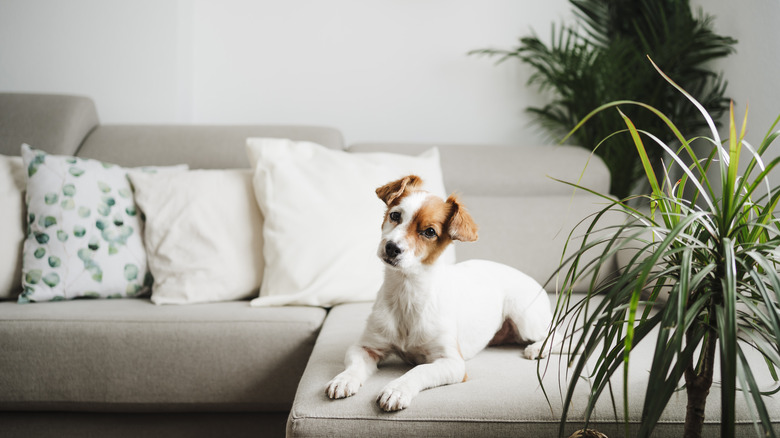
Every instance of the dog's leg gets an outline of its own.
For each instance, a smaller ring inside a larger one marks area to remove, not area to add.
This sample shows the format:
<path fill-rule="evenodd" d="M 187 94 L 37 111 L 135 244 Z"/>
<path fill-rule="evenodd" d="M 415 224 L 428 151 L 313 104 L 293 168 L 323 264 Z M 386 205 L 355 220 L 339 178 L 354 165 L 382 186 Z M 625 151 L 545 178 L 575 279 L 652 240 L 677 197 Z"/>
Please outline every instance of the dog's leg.
<path fill-rule="evenodd" d="M 359 345 L 353 345 L 347 351 L 345 358 L 346 369 L 329 382 L 325 391 L 330 399 L 336 399 L 345 398 L 356 394 L 362 385 L 377 369 L 377 363 L 384 356 L 379 351 Z"/>
<path fill-rule="evenodd" d="M 506 323 L 511 324 L 518 343 L 528 343 L 523 352 L 524 357 L 531 360 L 544 358 L 550 352 L 552 346 L 550 342 L 544 345 L 549 333 L 552 317 L 549 301 L 545 291 L 541 289 L 531 296 L 516 295 L 509 295 L 505 302 L 505 313 Z"/>
<path fill-rule="evenodd" d="M 465 377 L 465 361 L 459 357 L 446 357 L 437 359 L 431 363 L 418 365 L 399 378 L 389 383 L 380 393 L 377 400 L 381 409 L 388 412 L 402 410 L 409 406 L 413 398 L 421 391 L 429 388 L 462 382 Z"/>

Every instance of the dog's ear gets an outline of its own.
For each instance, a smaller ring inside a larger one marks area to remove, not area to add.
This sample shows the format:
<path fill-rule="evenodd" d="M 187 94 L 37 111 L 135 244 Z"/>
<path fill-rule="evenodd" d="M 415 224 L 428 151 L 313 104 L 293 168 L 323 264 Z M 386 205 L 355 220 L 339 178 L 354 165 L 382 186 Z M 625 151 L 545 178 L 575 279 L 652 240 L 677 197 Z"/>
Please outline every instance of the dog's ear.
<path fill-rule="evenodd" d="M 389 206 L 393 201 L 403 195 L 405 191 L 414 189 L 422 185 L 422 179 L 415 175 L 410 175 L 387 184 L 376 189 L 377 196 Z"/>
<path fill-rule="evenodd" d="M 450 207 L 450 215 L 447 227 L 450 237 L 454 240 L 458 240 L 466 242 L 472 242 L 478 240 L 478 227 L 471 216 L 465 208 L 460 202 L 457 196 L 453 194 L 449 196 L 446 202 Z"/>

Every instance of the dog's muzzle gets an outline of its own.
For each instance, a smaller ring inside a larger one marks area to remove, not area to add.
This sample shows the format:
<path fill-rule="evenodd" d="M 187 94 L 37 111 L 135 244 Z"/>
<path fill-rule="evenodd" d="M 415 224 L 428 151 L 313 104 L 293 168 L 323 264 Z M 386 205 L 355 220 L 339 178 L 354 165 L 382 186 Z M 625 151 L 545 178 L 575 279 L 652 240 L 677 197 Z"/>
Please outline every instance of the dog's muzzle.
<path fill-rule="evenodd" d="M 398 262 L 398 257 L 404 252 L 397 244 L 392 241 L 388 241 L 385 245 L 384 250 L 384 254 L 383 261 L 392 266 L 396 266 Z"/>

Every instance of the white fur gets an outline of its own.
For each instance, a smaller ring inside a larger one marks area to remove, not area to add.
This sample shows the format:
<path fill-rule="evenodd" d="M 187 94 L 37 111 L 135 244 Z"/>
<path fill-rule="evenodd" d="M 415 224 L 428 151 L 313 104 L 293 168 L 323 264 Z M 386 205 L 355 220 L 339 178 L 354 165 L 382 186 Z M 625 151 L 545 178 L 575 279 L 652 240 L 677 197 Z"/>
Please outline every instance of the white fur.
<path fill-rule="evenodd" d="M 405 197 L 387 213 L 398 211 L 403 215 L 400 224 L 385 221 L 377 255 L 386 262 L 384 280 L 360 341 L 348 349 L 345 359 L 346 369 L 327 384 L 326 392 L 331 399 L 353 396 L 366 380 L 376 371 L 378 362 L 392 353 L 417 366 L 389 384 L 378 395 L 377 402 L 384 411 L 396 411 L 406 408 L 420 391 L 433 387 L 461 382 L 466 378 L 466 361 L 485 348 L 507 319 L 514 323 L 522 340 L 529 343 L 523 354 L 530 359 L 540 357 L 542 343 L 548 332 L 552 317 L 549 300 L 541 285 L 528 276 L 508 266 L 492 262 L 475 260 L 447 266 L 439 262 L 427 265 L 407 248 L 408 225 L 429 194 L 425 192 L 415 192 Z M 403 251 L 393 265 L 388 263 L 385 246 L 389 240 L 396 243 Z"/>

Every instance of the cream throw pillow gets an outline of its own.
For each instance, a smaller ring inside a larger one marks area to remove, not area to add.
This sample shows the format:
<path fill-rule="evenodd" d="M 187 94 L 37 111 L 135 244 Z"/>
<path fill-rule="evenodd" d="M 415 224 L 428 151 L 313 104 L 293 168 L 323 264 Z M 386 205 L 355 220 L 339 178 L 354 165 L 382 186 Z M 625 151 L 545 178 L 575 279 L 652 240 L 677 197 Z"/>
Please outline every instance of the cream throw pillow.
<path fill-rule="evenodd" d="M 16 299 L 21 287 L 22 253 L 23 242 L 25 238 L 24 197 L 25 184 L 24 165 L 21 157 L 0 156 L 0 237 L 0 296 L 0 300 L 11 299 Z"/>
<path fill-rule="evenodd" d="M 352 153 L 329 149 L 311 142 L 296 142 L 285 139 L 250 138 L 247 142 L 248 154 L 254 170 L 254 187 L 257 200 L 265 220 L 263 227 L 265 271 L 259 297 L 250 303 L 254 306 L 305 305 L 329 307 L 340 303 L 373 300 L 383 280 L 383 265 L 376 255 L 385 208 L 384 203 L 375 195 L 375 188 L 409 174 L 415 174 L 424 179 L 426 189 L 441 196 L 445 194 L 438 150 L 434 148 L 417 157 L 386 153 Z M 454 262 L 454 254 L 451 249 L 445 257 Z"/>
<path fill-rule="evenodd" d="M 252 186 L 252 173 L 248 170 L 193 170 L 175 174 L 136 174 L 129 176 L 135 188 L 135 201 L 146 216 L 145 241 L 149 268 L 154 278 L 151 300 L 156 304 L 181 304 L 237 300 L 257 295 L 263 272 L 262 247 L 262 217 L 256 203 Z"/>

